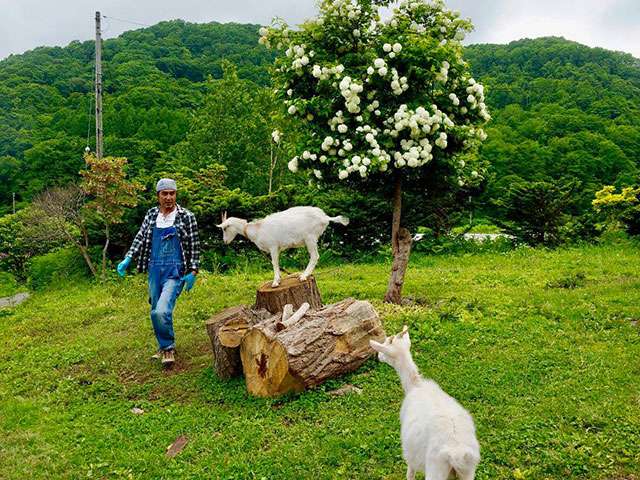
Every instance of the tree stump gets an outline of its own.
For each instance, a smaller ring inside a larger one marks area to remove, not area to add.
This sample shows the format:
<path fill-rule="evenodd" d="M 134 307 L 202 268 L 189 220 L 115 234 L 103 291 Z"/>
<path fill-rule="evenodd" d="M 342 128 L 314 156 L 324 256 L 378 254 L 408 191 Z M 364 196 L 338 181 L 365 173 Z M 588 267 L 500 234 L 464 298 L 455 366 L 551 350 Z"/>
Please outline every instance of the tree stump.
<path fill-rule="evenodd" d="M 305 302 L 309 303 L 311 309 L 320 309 L 322 306 L 321 296 L 316 283 L 315 279 L 312 275 L 304 282 L 299 280 L 298 275 L 288 275 L 282 279 L 281 284 L 277 287 L 272 287 L 271 282 L 267 282 L 261 285 L 257 291 L 255 309 L 259 309 L 263 308 L 274 314 L 282 312 L 285 305 L 292 304 L 295 311 Z"/>
<path fill-rule="evenodd" d="M 369 344 L 370 339 L 382 341 L 385 336 L 380 320 L 374 308 L 369 302 L 347 299 L 317 311 L 312 310 L 294 323 L 286 323 L 286 328 L 277 332 L 278 315 L 253 326 L 245 336 L 240 347 L 240 354 L 248 390 L 251 394 L 264 397 L 280 395 L 292 391 L 296 392 L 319 384 L 326 380 L 352 371 L 358 368 L 374 353 Z"/>
<path fill-rule="evenodd" d="M 242 374 L 242 367 L 238 348 L 243 337 L 250 326 L 268 317 L 268 312 L 251 310 L 248 306 L 242 305 L 231 307 L 215 315 L 206 322 L 206 328 L 211 342 L 214 358 L 214 370 L 221 379 L 228 379 Z"/>

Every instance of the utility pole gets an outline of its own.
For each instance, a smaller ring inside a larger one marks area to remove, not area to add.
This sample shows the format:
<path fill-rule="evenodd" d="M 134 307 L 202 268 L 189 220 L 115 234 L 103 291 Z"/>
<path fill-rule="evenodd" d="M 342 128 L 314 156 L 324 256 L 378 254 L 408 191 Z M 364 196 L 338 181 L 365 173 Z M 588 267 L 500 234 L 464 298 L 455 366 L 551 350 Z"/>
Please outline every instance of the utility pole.
<path fill-rule="evenodd" d="M 98 159 L 101 159 L 103 155 L 103 136 L 102 113 L 102 80 L 101 57 L 101 48 L 102 44 L 101 39 L 101 17 L 100 12 L 96 12 L 95 17 L 96 29 L 95 52 L 95 106 L 96 128 L 96 155 Z"/>

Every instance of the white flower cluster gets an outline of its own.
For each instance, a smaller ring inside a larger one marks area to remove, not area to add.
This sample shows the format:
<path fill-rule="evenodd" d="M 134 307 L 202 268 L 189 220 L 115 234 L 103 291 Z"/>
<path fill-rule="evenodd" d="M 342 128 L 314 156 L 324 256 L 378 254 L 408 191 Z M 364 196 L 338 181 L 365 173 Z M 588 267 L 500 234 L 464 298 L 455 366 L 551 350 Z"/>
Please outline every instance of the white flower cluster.
<path fill-rule="evenodd" d="M 373 74 L 376 70 L 380 76 L 383 77 L 387 75 L 388 71 L 387 65 L 384 59 L 380 58 L 375 58 L 373 67 L 368 67 L 367 72 L 369 75 L 373 75 Z"/>
<path fill-rule="evenodd" d="M 380 116 L 381 112 L 378 108 L 380 105 L 379 101 L 375 99 L 373 99 L 371 103 L 366 107 L 369 112 L 373 112 L 376 116 Z M 363 121 L 361 116 L 359 121 Z"/>
<path fill-rule="evenodd" d="M 272 139 L 274 143 L 278 144 L 280 141 L 281 132 L 277 129 L 272 132 Z"/>
<path fill-rule="evenodd" d="M 388 43 L 384 43 L 383 48 L 384 52 L 387 53 L 390 58 L 394 58 L 397 54 L 399 54 L 402 49 L 402 45 L 399 43 L 395 43 L 392 45 Z"/>
<path fill-rule="evenodd" d="M 421 166 L 433 159 L 433 155 L 431 153 L 433 147 L 429 142 L 427 138 L 422 138 L 419 142 L 412 139 L 404 139 L 400 142 L 402 151 L 396 151 L 393 155 L 395 168 L 401 168 L 407 166 L 413 168 Z M 442 134 L 447 135 L 442 132 Z"/>
<path fill-rule="evenodd" d="M 314 64 L 311 72 L 312 76 L 320 80 L 325 80 L 329 79 L 332 75 L 338 78 L 344 71 L 345 67 L 341 64 L 337 65 L 333 67 L 321 67 L 320 65 Z"/>
<path fill-rule="evenodd" d="M 268 48 L 270 47 L 270 44 L 268 40 L 268 35 L 269 31 L 267 27 L 261 27 L 259 30 L 260 39 L 258 40 L 259 44 L 264 45 Z"/>
<path fill-rule="evenodd" d="M 300 157 L 296 156 L 288 162 L 288 168 L 291 172 L 296 173 L 298 170 L 299 166 L 298 162 L 299 158 Z"/>
<path fill-rule="evenodd" d="M 321 13 L 325 13 L 329 16 L 341 18 L 345 18 L 349 20 L 354 20 L 360 16 L 362 9 L 355 1 L 355 3 L 350 0 L 334 0 L 330 2 L 324 2 L 321 6 Z"/>
<path fill-rule="evenodd" d="M 436 76 L 436 80 L 443 83 L 446 83 L 448 79 L 450 64 L 448 61 L 444 61 L 442 64 L 440 71 Z"/>
<path fill-rule="evenodd" d="M 399 77 L 397 70 L 393 67 L 391 71 L 392 76 L 392 80 L 390 84 L 393 94 L 397 96 L 402 94 L 404 92 L 409 89 L 407 77 Z"/>
<path fill-rule="evenodd" d="M 304 67 L 309 64 L 311 58 L 315 55 L 315 51 L 305 52 L 306 45 L 293 45 L 286 50 L 285 53 L 287 57 L 293 57 L 292 68 L 296 70 L 302 69 Z"/>
<path fill-rule="evenodd" d="M 466 88 L 466 92 L 469 94 L 467 98 L 467 103 L 469 104 L 469 108 L 473 110 L 478 109 L 478 113 L 481 118 L 486 121 L 490 120 L 491 118 L 487 110 L 486 105 L 484 102 L 484 86 L 478 83 L 471 77 L 468 81 L 469 86 Z"/>
<path fill-rule="evenodd" d="M 342 80 L 339 85 L 341 95 L 345 98 L 345 106 L 350 113 L 356 114 L 360 112 L 360 106 L 361 100 L 358 94 L 363 91 L 363 86 L 352 79 L 348 76 L 345 76 Z"/>
<path fill-rule="evenodd" d="M 395 138 L 404 130 L 409 129 L 411 138 L 419 139 L 427 135 L 431 134 L 444 127 L 451 128 L 455 125 L 451 119 L 435 105 L 430 106 L 434 113 L 431 115 L 428 110 L 423 107 L 418 107 L 415 111 L 408 109 L 407 105 L 402 104 L 393 116 L 384 121 L 389 128 L 385 129 L 383 133 L 388 134 Z"/>
<path fill-rule="evenodd" d="M 414 21 L 410 24 L 410 29 L 414 31 L 419 34 L 423 34 L 426 32 L 426 28 L 424 24 L 420 24 Z"/>

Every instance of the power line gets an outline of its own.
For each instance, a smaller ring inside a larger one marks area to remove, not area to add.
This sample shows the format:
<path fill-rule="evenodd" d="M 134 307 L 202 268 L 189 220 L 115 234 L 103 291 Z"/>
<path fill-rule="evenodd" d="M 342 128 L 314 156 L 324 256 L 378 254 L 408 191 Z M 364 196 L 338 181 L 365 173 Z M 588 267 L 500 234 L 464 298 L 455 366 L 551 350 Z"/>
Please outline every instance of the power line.
<path fill-rule="evenodd" d="M 118 18 L 110 16 L 102 15 L 102 18 L 107 18 L 111 20 L 114 20 L 122 22 L 145 27 L 150 27 L 151 25 L 146 24 L 139 22 L 123 19 Z"/>

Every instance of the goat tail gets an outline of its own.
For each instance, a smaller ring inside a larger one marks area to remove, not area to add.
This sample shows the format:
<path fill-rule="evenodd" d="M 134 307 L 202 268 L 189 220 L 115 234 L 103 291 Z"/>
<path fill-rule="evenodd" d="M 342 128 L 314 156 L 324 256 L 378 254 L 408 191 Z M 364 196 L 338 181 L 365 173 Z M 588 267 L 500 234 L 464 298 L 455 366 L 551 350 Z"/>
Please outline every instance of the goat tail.
<path fill-rule="evenodd" d="M 340 216 L 333 217 L 329 217 L 329 220 L 330 222 L 339 223 L 345 226 L 347 226 L 349 223 L 349 218 L 344 216 L 338 215 Z"/>
<path fill-rule="evenodd" d="M 472 474 L 470 478 L 473 478 L 473 472 L 475 472 L 476 467 L 480 460 L 478 454 L 471 448 L 463 446 L 457 446 L 453 447 L 447 447 L 443 448 L 442 453 L 447 459 L 450 465 L 456 472 L 460 476 L 464 476 L 463 479 L 468 477 L 464 475 Z"/>

